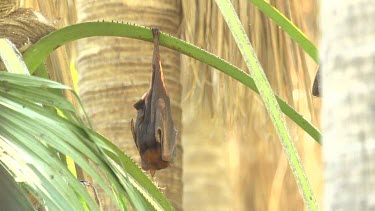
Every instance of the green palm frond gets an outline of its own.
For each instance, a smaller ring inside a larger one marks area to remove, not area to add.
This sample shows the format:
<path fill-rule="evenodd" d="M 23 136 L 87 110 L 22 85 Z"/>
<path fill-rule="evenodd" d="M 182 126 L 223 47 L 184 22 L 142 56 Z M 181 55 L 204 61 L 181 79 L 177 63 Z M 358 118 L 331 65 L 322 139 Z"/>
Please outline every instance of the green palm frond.
<path fill-rule="evenodd" d="M 150 29 L 145 27 L 125 23 L 103 22 L 88 22 L 69 26 L 55 31 L 46 36 L 33 45 L 25 52 L 24 57 L 25 62 L 31 73 L 34 74 L 38 66 L 41 65 L 48 55 L 52 53 L 58 47 L 70 42 L 83 38 L 98 36 L 106 36 L 127 37 L 152 42 L 152 34 Z M 161 45 L 180 52 L 186 55 L 196 59 L 219 70 L 243 84 L 258 93 L 258 90 L 251 76 L 228 62 L 198 47 L 167 34 L 161 32 L 159 39 Z M 320 144 L 321 136 L 319 130 L 294 109 L 285 102 L 280 97 L 276 96 L 277 101 L 282 111 L 292 120 L 310 135 L 315 140 Z"/>
<path fill-rule="evenodd" d="M 85 125 L 70 102 L 64 97 L 62 91 L 67 90 L 74 92 L 70 88 L 56 82 L 33 76 L 4 72 L 0 72 L 0 152 L 1 150 L 0 162 L 13 176 L 19 184 L 23 184 L 24 190 L 38 199 L 40 204 L 52 210 L 99 210 L 99 206 L 76 177 L 68 169 L 64 157 L 68 156 L 97 182 L 96 183 L 108 194 L 121 210 L 127 210 L 130 205 L 138 210 L 146 209 L 169 210 L 173 209 L 167 200 L 158 189 L 135 163 L 118 148 L 108 140 Z M 20 56 L 18 62 L 23 62 Z"/>

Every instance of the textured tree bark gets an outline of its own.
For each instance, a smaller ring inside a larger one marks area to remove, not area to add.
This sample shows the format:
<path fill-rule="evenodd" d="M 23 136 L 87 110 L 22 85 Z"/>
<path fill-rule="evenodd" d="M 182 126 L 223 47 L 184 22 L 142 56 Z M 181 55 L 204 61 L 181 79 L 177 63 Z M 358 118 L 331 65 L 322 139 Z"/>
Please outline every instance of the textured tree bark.
<path fill-rule="evenodd" d="M 35 43 L 41 38 L 56 29 L 51 25 L 47 19 L 34 10 L 22 8 L 18 8 L 15 0 L 0 1 L 0 37 L 4 38 L 8 38 L 20 51 L 22 53 L 27 50 L 28 47 Z"/>
<path fill-rule="evenodd" d="M 346 0 L 342 1 L 322 1 L 322 46 L 321 53 L 323 82 L 322 86 L 323 102 L 322 113 L 324 154 L 325 162 L 325 210 L 375 210 L 375 166 L 373 162 L 375 154 L 375 99 L 374 95 L 375 89 L 375 26 L 373 22 L 375 15 L 375 7 L 373 1 L 369 0 L 352 1 Z"/>
<path fill-rule="evenodd" d="M 80 76 L 79 87 L 81 96 L 95 129 L 116 143 L 125 153 L 129 155 L 139 163 L 139 155 L 130 132 L 130 120 L 135 118 L 137 113 L 133 106 L 149 88 L 149 83 L 151 79 L 152 61 L 152 55 L 153 49 L 152 44 L 130 39 L 109 37 L 107 38 L 95 38 L 79 41 L 77 47 L 78 56 L 77 61 L 77 67 Z M 77 0 L 76 5 L 78 22 L 95 21 L 99 20 L 127 22 L 134 23 L 145 26 L 158 26 L 161 31 L 178 37 L 181 13 L 179 0 L 145 1 L 116 0 L 110 1 L 99 1 Z M 166 84 L 171 101 L 173 120 L 179 132 L 176 159 L 172 167 L 156 173 L 156 181 L 160 187 L 166 187 L 163 191 L 174 207 L 178 210 L 182 210 L 182 152 L 180 138 L 182 132 L 181 123 L 181 110 L 180 106 L 181 100 L 180 69 L 180 57 L 178 53 L 162 47 L 160 53 Z M 109 199 L 104 199 L 104 210 L 113 210 L 113 206 L 109 204 Z"/>

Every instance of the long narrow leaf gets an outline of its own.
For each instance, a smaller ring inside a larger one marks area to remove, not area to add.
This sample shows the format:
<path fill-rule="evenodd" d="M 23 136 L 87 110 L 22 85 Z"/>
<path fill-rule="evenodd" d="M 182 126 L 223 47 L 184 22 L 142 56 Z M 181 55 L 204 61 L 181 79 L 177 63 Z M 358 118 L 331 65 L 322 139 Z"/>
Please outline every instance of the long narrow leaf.
<path fill-rule="evenodd" d="M 33 77 L 26 75 L 9 73 L 7 72 L 0 72 L 0 82 L 10 83 L 29 87 L 51 88 L 58 89 L 63 89 L 70 90 L 72 89 L 68 87 L 57 82 L 42 78 L 37 77 Z"/>
<path fill-rule="evenodd" d="M 77 126 L 78 122 L 72 122 L 57 115 L 55 111 L 47 109 L 39 103 L 40 100 L 31 99 L 22 95 L 20 92 L 15 92 L 15 90 L 25 90 L 25 96 L 29 94 L 27 89 L 32 89 L 39 90 L 39 95 L 51 95 L 49 104 L 56 106 L 53 108 L 65 109 L 63 105 L 69 103 L 66 99 L 54 96 L 54 91 L 68 88 L 51 81 L 30 76 L 26 77 L 15 74 L 4 73 L 0 73 L 0 105 L 7 115 L 3 119 L 12 124 L 19 126 L 23 133 L 29 134 L 33 137 L 37 137 L 39 141 L 66 155 L 68 155 L 85 171 L 111 196 L 114 201 L 119 201 L 121 209 L 127 210 L 127 202 L 125 198 L 131 199 L 133 206 L 138 210 L 146 209 L 154 209 L 173 210 L 173 208 L 161 193 L 136 164 L 112 143 L 83 125 Z M 93 168 L 87 161 L 88 158 L 98 168 Z M 98 173 L 96 169 L 100 169 L 105 179 Z M 52 203 L 52 206 L 58 207 L 59 205 Z M 11 133 L 17 133 L 20 131 L 12 131 Z M 108 190 L 108 184 L 112 187 Z M 73 113 L 72 117 L 77 118 Z M 142 201 L 143 196 L 146 200 Z M 40 81 L 43 85 L 38 84 Z"/>
<path fill-rule="evenodd" d="M 26 87 L 13 84 L 9 83 L 6 87 L 6 92 L 11 95 L 21 98 L 28 101 L 41 104 L 59 108 L 65 110 L 73 112 L 75 112 L 75 109 L 72 104 L 65 100 L 65 99 L 61 91 L 57 92 L 44 91 L 44 93 L 40 88 L 30 87 Z"/>
<path fill-rule="evenodd" d="M 26 196 L 20 188 L 14 179 L 4 167 L 4 166 L 5 165 L 0 162 L 0 188 L 1 186 L 0 195 L 0 210 L 33 210 L 33 206 L 31 204 L 28 200 Z M 4 153 L 0 153 L 0 157 L 2 157 L 6 155 Z M 0 136 L 0 140 L 1 142 L 1 138 Z"/>
<path fill-rule="evenodd" d="M 103 172 L 106 176 L 108 178 L 112 181 L 116 181 L 116 178 L 110 172 L 108 167 L 103 161 L 99 159 L 100 155 L 96 155 L 93 153 L 94 149 L 90 148 L 83 143 L 76 140 L 83 140 L 83 137 L 79 135 L 78 131 L 74 131 L 75 126 L 71 124 L 54 113 L 52 112 L 47 112 L 35 105 L 19 100 L 4 93 L 0 93 L 4 98 L 0 97 L 0 101 L 24 115 L 17 117 L 15 112 L 9 114 L 14 116 L 8 120 L 11 122 L 18 119 L 17 125 L 23 125 L 23 130 L 30 132 L 33 136 L 40 137 L 40 139 L 61 152 L 72 157 L 75 161 L 79 165 L 97 181 L 98 183 L 112 198 L 115 202 L 115 197 L 107 186 L 107 184 L 96 171 L 96 170 L 87 163 L 85 156 L 92 160 Z M 118 183 L 112 182 L 112 185 L 119 198 L 121 187 Z M 123 202 L 121 207 L 125 207 L 127 203 Z M 34 125 L 33 120 L 40 123 Z M 80 130 L 83 134 L 84 130 Z"/>
<path fill-rule="evenodd" d="M 261 67 L 259 62 L 241 23 L 232 5 L 229 0 L 215 0 L 230 29 L 245 61 L 248 68 L 252 73 L 256 85 L 259 91 L 263 101 L 267 109 L 278 134 L 293 173 L 296 179 L 299 188 L 302 193 L 305 204 L 311 210 L 317 210 L 316 201 L 309 183 L 304 171 L 297 151 L 292 141 L 283 116 L 280 109 L 275 96 L 267 79 L 264 72 Z"/>
<path fill-rule="evenodd" d="M 87 131 L 89 135 L 98 145 L 104 152 L 108 156 L 117 164 L 111 167 L 118 169 L 116 170 L 120 171 L 125 170 L 128 172 L 130 181 L 135 187 L 150 203 L 156 209 L 173 210 L 173 208 L 165 198 L 158 188 L 156 188 L 153 184 L 149 182 L 149 178 L 145 175 L 139 167 L 135 165 L 130 165 L 134 162 L 120 150 L 112 143 L 108 141 L 98 134 Z M 117 167 L 121 167 L 120 169 Z"/>
<path fill-rule="evenodd" d="M 0 107 L 1 114 L 0 127 L 1 136 L 5 137 L 7 140 L 2 139 L 1 146 L 2 150 L 6 150 L 10 154 L 18 155 L 18 157 L 14 156 L 18 164 L 21 164 L 20 171 L 24 171 L 23 175 L 29 175 L 29 178 L 25 178 L 24 182 L 29 185 L 34 186 L 35 190 L 39 190 L 38 193 L 47 202 L 45 206 L 49 207 L 51 203 L 60 208 L 66 210 L 78 210 L 82 209 L 82 205 L 78 203 L 78 200 L 74 200 L 76 195 L 70 185 L 71 184 L 77 181 L 64 166 L 55 154 L 51 154 L 45 146 L 40 146 L 40 142 L 22 130 L 18 125 L 6 120 L 12 117 L 7 115 L 14 112 L 8 112 L 4 107 Z M 38 166 L 41 168 L 39 169 L 33 169 L 27 165 Z M 14 166 L 8 164 L 8 168 L 13 168 Z M 92 197 L 88 196 L 87 200 Z M 82 185 L 79 184 L 83 189 Z M 13 169 L 14 172 L 17 172 Z"/>
<path fill-rule="evenodd" d="M 1 134 L 9 135 L 7 139 L 17 146 L 21 150 L 18 154 L 31 156 L 30 155 L 34 154 L 34 157 L 32 157 L 34 161 L 33 166 L 43 167 L 38 170 L 42 171 L 39 177 L 43 177 L 44 180 L 43 185 L 50 184 L 47 189 L 51 193 L 62 190 L 69 191 L 64 194 L 59 196 L 55 196 L 54 198 L 59 198 L 63 197 L 67 198 L 67 202 L 62 201 L 57 204 L 60 206 L 69 203 L 73 206 L 75 204 L 74 209 L 77 209 L 77 202 L 76 198 L 70 198 L 76 195 L 72 190 L 74 190 L 89 203 L 91 208 L 94 209 L 97 207 L 94 202 L 84 189 L 83 187 L 60 160 L 55 153 L 51 153 L 47 146 L 40 143 L 55 143 L 60 145 L 63 141 L 55 138 L 51 135 L 49 130 L 44 127 L 40 127 L 39 124 L 35 124 L 32 118 L 28 118 L 20 113 L 16 112 L 12 112 L 12 110 L 3 105 L 10 106 L 14 108 L 17 104 L 8 104 L 7 101 L 0 97 L 0 102 L 2 102 L 2 106 L 0 108 L 0 118 L 1 116 L 0 126 L 3 130 Z M 43 162 L 51 162 L 44 166 Z M 53 188 L 57 185 L 59 185 L 59 189 Z M 59 128 L 54 127 L 56 132 Z M 51 173 L 42 173 L 48 171 Z M 62 147 L 56 149 L 64 149 Z M 53 186 L 49 183 L 53 182 Z M 8 134 L 13 134 L 12 137 Z M 57 182 L 61 179 L 60 183 Z M 32 112 L 28 112 L 29 115 Z M 75 155 L 76 153 L 70 153 Z"/>
<path fill-rule="evenodd" d="M 72 41 L 83 38 L 97 36 L 115 36 L 133 38 L 150 42 L 152 42 L 152 34 L 149 28 L 128 24 L 108 22 L 89 22 L 69 26 L 55 31 L 38 41 L 36 44 L 32 45 L 24 55 L 24 59 L 31 73 L 34 73 L 36 67 L 42 63 L 51 52 L 60 46 Z M 253 90 L 258 93 L 258 91 L 251 76 L 229 63 L 208 52 L 174 37 L 161 32 L 159 39 L 160 44 L 171 49 L 176 50 L 184 54 L 207 64 L 219 70 L 232 77 Z M 283 112 L 304 130 L 314 139 L 320 144 L 321 136 L 319 130 L 280 98 L 276 96 L 278 102 Z"/>
<path fill-rule="evenodd" d="M 20 53 L 16 47 L 9 39 L 5 38 L 1 38 L 0 41 L 0 58 L 3 62 L 8 71 L 14 73 L 25 74 L 29 75 L 29 72 L 24 62 Z"/>
<path fill-rule="evenodd" d="M 275 21 L 275 23 L 281 27 L 303 50 L 318 64 L 319 64 L 319 57 L 318 50 L 315 46 L 299 28 L 294 25 L 294 24 L 275 8 L 267 2 L 264 0 L 249 0 L 257 7 L 266 15 L 270 18 Z"/>

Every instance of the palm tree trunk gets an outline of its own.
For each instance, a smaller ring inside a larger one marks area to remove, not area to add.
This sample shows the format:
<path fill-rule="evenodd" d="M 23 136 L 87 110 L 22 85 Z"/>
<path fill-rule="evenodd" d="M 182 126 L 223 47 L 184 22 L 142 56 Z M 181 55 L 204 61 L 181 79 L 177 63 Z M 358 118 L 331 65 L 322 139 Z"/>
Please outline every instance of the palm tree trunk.
<path fill-rule="evenodd" d="M 77 67 L 80 76 L 79 85 L 80 94 L 91 119 L 95 129 L 113 141 L 129 155 L 139 163 L 139 155 L 130 132 L 130 120 L 136 118 L 136 111 L 132 105 L 148 90 L 151 74 L 152 44 L 123 38 L 106 37 L 86 39 L 78 42 L 77 49 Z M 104 1 L 93 1 L 77 0 L 76 4 L 78 21 L 81 22 L 101 20 L 130 22 L 145 26 L 159 26 L 161 31 L 177 36 L 181 17 L 180 2 L 176 0 L 148 1 L 135 1 L 117 0 L 108 2 Z M 180 63 L 179 54 L 168 49 L 161 48 L 161 58 L 167 86 L 171 101 L 172 113 L 175 126 L 179 131 L 176 161 L 172 167 L 156 173 L 156 181 L 160 187 L 166 187 L 163 191 L 177 210 L 181 210 L 182 202 L 182 151 L 180 142 L 181 130 L 181 91 L 179 67 Z M 115 208 L 109 203 L 109 199 L 104 199 L 104 210 L 111 210 Z"/>
<path fill-rule="evenodd" d="M 325 204 L 326 210 L 375 210 L 375 187 L 375 171 L 373 158 L 375 153 L 375 115 L 374 111 L 375 99 L 374 94 L 375 68 L 375 26 L 373 22 L 375 15 L 375 8 L 372 0 L 355 1 L 345 0 L 343 1 L 322 1 L 322 41 L 323 45 L 321 50 L 322 60 L 322 85 L 323 103 L 322 116 L 324 132 L 324 138 L 325 178 L 326 183 Z"/>

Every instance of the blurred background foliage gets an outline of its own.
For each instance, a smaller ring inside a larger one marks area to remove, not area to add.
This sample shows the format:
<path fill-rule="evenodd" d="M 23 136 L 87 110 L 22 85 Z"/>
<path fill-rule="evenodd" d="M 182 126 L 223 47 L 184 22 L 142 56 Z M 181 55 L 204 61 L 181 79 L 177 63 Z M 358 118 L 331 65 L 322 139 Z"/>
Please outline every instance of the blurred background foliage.
<path fill-rule="evenodd" d="M 283 152 L 272 124 L 258 95 L 238 82 L 204 64 L 162 47 L 161 56 L 166 78 L 167 87 L 172 100 L 172 110 L 179 133 L 178 159 L 172 168 L 156 173 L 156 180 L 177 210 L 276 210 L 304 210 L 304 204 Z M 54 71 L 51 78 L 73 87 L 70 71 L 75 66 L 79 73 L 79 91 L 95 129 L 113 141 L 138 162 L 139 157 L 130 134 L 129 121 L 137 115 L 132 105 L 148 88 L 151 66 L 152 44 L 121 38 L 91 38 L 61 47 L 46 61 Z M 241 55 L 214 1 L 184 0 L 149 0 L 143 1 L 121 0 L 104 1 L 70 0 L 55 1 L 51 0 L 8 0 L 14 3 L 15 7 L 30 8 L 41 12 L 57 28 L 80 22 L 101 20 L 130 22 L 146 26 L 159 26 L 161 30 L 194 44 L 230 62 L 243 70 L 248 71 Z M 310 89 L 318 66 L 281 29 L 247 0 L 231 0 L 234 5 L 260 61 L 275 92 L 290 105 L 320 129 L 320 98 L 312 98 Z M 323 180 L 322 174 L 321 146 L 288 119 L 288 126 L 319 204 L 321 208 Z M 317 45 L 319 41 L 318 17 L 319 11 L 318 1 L 272 0 L 270 2 L 296 25 Z M 108 199 L 102 198 L 105 210 L 113 208 Z M 81 178 L 90 179 L 80 174 Z"/>

